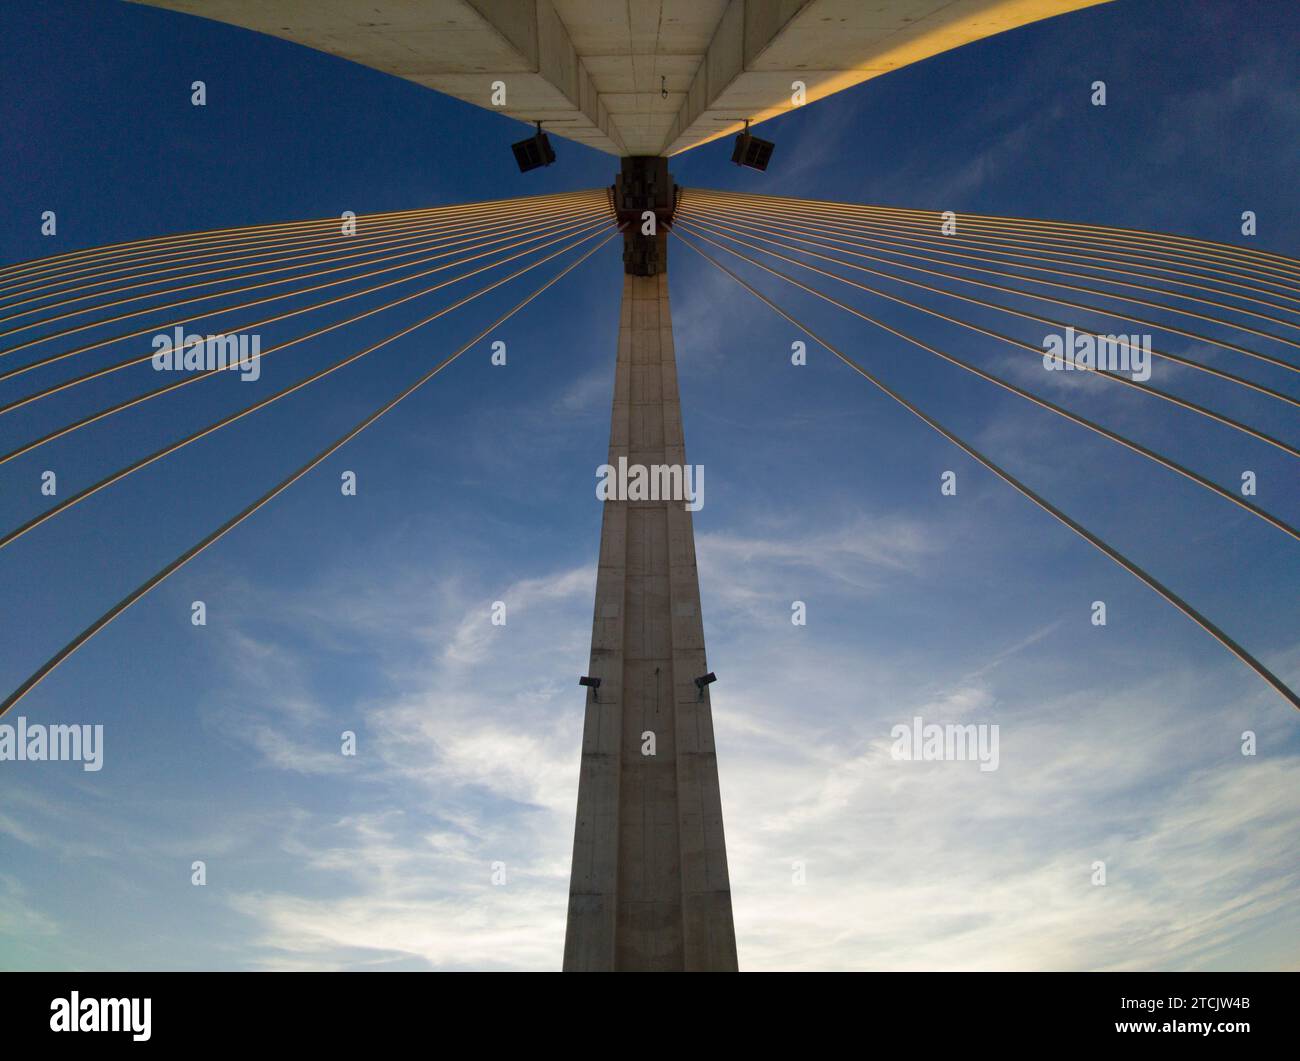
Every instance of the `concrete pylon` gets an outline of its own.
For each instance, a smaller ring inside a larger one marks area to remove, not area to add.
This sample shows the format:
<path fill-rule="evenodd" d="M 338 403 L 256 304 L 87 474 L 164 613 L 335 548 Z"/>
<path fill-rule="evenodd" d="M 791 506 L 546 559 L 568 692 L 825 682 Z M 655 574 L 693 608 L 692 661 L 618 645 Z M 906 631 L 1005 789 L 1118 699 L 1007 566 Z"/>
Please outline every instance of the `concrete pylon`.
<path fill-rule="evenodd" d="M 693 681 L 707 672 L 691 514 L 680 500 L 607 500 L 604 504 L 589 674 L 602 682 L 587 698 L 564 960 L 565 971 L 737 970 L 737 958 L 709 693 Z M 608 464 L 686 466 L 666 273 L 624 276 Z M 653 734 L 654 755 L 644 753 Z"/>

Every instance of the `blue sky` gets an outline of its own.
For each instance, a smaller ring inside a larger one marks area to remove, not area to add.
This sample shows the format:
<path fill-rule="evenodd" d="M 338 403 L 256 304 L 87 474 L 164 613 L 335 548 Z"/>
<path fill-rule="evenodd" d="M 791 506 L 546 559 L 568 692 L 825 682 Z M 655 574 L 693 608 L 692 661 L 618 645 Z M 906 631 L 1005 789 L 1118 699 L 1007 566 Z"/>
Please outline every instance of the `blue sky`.
<path fill-rule="evenodd" d="M 1300 740 L 1295 712 L 1189 621 L 819 350 L 799 369 L 787 357 L 797 333 L 680 246 L 671 247 L 670 281 L 689 460 L 707 467 L 707 502 L 695 522 L 741 967 L 746 968 L 1275 968 L 1295 966 Z M 0 966 L 7 968 L 558 968 L 562 945 L 595 561 L 600 521 L 593 476 L 606 451 L 620 279 L 614 244 L 502 330 L 510 365 L 492 369 L 485 343 L 116 622 L 20 705 L 30 720 L 105 725 L 105 767 L 0 762 Z M 1285 5 L 1117 2 L 933 58 L 764 125 L 779 146 L 768 174 L 736 170 L 723 140 L 672 161 L 682 185 L 1131 226 L 1239 243 L 1241 210 L 1258 212 L 1257 248 L 1295 255 L 1300 15 Z M 606 186 L 616 161 L 560 139 L 556 167 L 520 176 L 507 156 L 519 124 L 352 64 L 233 28 L 126 4 L 9 2 L 0 13 L 0 263 L 162 233 Z M 1238 638 L 1293 687 L 1300 683 L 1296 549 L 1274 530 L 1140 459 L 800 295 L 764 290 L 1139 562 Z M 512 286 L 127 481 L 6 548 L 0 556 L 0 686 L 9 689 L 111 603 L 478 330 L 527 289 Z M 1296 472 L 1286 456 L 1119 388 L 1050 379 L 993 344 L 886 309 L 880 314 L 1230 484 L 1254 469 L 1262 507 L 1300 523 Z M 57 469 L 63 494 L 248 401 L 248 387 L 229 377 L 148 404 L 0 468 L 0 525 L 11 528 L 44 508 L 39 473 Z M 892 761 L 890 728 L 913 717 L 1000 725 L 1001 767 Z M 126 372 L 0 419 L 5 449 L 151 383 Z M 1164 365 L 1152 381 L 1297 441 L 1294 416 Z M 394 316 L 268 360 L 259 387 L 269 389 L 396 329 Z M 1167 336 L 1164 345 L 1295 392 L 1288 373 Z M 58 244 L 38 234 L 42 210 L 58 211 Z M 358 732 L 358 757 L 338 755 L 341 730 Z M 1089 84 L 1107 80 L 1108 107 L 1089 106 Z M 208 107 L 189 106 L 192 80 L 208 82 Z M 342 470 L 358 472 L 358 497 L 339 496 Z M 789 623 L 791 600 L 808 602 L 808 627 Z M 1035 331 L 988 317 L 989 324 L 1037 343 Z M 493 600 L 509 603 L 507 627 L 489 625 Z M 957 498 L 937 490 L 946 469 L 959 472 Z M 208 626 L 190 626 L 192 600 L 207 602 Z M 208 885 L 190 885 L 192 860 L 207 861 Z M 1108 602 L 1108 626 L 1088 622 L 1095 599 Z M 1258 733 L 1259 755 L 1240 755 L 1246 729 Z M 1094 860 L 1108 863 L 1106 887 L 1090 882 Z M 508 884 L 491 885 L 492 862 L 507 863 Z M 39 377 L 3 384 L 5 401 Z"/>

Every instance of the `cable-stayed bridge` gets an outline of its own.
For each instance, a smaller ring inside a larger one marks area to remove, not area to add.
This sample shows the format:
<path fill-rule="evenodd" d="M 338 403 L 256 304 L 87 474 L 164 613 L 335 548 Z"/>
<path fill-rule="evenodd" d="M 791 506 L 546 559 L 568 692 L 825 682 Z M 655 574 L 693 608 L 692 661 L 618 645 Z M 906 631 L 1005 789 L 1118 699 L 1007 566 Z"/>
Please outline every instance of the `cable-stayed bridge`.
<path fill-rule="evenodd" d="M 708 4 L 691 52 L 666 52 L 628 21 L 632 96 L 659 97 L 663 107 L 619 112 L 614 88 L 601 89 L 600 34 L 587 37 L 580 4 L 521 4 L 531 19 L 502 25 L 471 4 L 445 5 L 469 41 L 487 27 L 510 43 L 499 70 L 421 74 L 432 87 L 470 91 L 517 74 L 540 97 L 563 64 L 550 16 L 562 16 L 575 63 L 578 105 L 591 126 L 562 131 L 564 106 L 543 114 L 532 101 L 515 116 L 555 122 L 554 131 L 624 156 L 612 187 L 346 218 L 327 218 L 161 236 L 63 254 L 0 268 L 0 417 L 115 373 L 143 381 L 130 395 L 33 438 L 5 438 L 0 466 L 24 460 L 58 438 L 93 439 L 97 425 L 226 371 L 257 379 L 264 357 L 291 358 L 303 368 L 294 380 L 209 423 L 186 424 L 172 440 L 0 533 L 0 550 L 132 476 L 250 416 L 272 416 L 278 402 L 451 314 L 470 318 L 490 292 L 508 292 L 512 304 L 462 344 L 409 374 L 389 397 L 286 477 L 260 493 L 100 615 L 3 699 L 2 715 L 135 603 L 315 469 L 535 300 L 557 296 L 587 260 L 621 261 L 624 278 L 608 460 L 611 466 L 687 467 L 666 273 L 670 254 L 696 257 L 733 283 L 736 304 L 784 323 L 835 357 L 871 393 L 880 391 L 1070 532 L 1144 583 L 1292 705 L 1298 695 L 1228 630 L 1088 527 L 1087 513 L 1065 511 L 948 426 L 929 396 L 890 388 L 863 351 L 883 333 L 950 367 L 973 397 L 992 386 L 1173 473 L 1295 540 L 1300 532 L 1249 495 L 989 368 L 970 351 L 993 349 L 1081 375 L 1092 388 L 1122 386 L 1151 397 L 1152 414 L 1209 420 L 1221 431 L 1300 458 L 1296 445 L 1223 404 L 1197 402 L 1148 381 L 1153 360 L 1195 372 L 1262 407 L 1298 405 L 1289 374 L 1300 371 L 1300 260 L 1179 235 L 1079 223 L 749 194 L 676 186 L 665 156 L 736 130 L 741 119 L 716 115 L 734 103 L 756 122 L 771 114 L 799 66 L 765 69 L 763 56 L 775 48 L 787 62 L 823 42 L 811 21 L 830 4 Z M 564 963 L 570 969 L 729 969 L 737 964 L 691 510 L 678 497 L 614 497 L 604 503 Z M 953 5 L 970 23 L 943 23 L 930 3 L 930 24 L 909 38 L 913 59 L 978 36 L 978 11 L 991 6 L 1023 20 L 1082 4 Z M 792 307 L 806 295 L 850 320 L 863 337 L 863 350 L 834 342 Z M 322 366 L 312 358 L 314 340 L 400 319 L 404 324 Z M 639 55 L 664 62 L 695 56 L 681 100 L 637 62 Z M 725 54 L 738 16 L 741 60 L 725 82 L 710 73 L 710 57 Z M 872 68 L 861 63 L 826 70 L 826 91 L 865 79 Z M 306 43 L 356 40 L 339 25 L 285 34 Z M 266 348 L 241 341 L 274 324 L 295 334 Z M 944 344 L 918 334 L 938 320 L 969 337 Z M 278 5 L 214 4 L 208 14 L 252 12 Z M 169 369 L 170 381 L 146 387 L 144 365 Z M 1169 347 L 1191 339 L 1213 355 L 1189 356 Z M 841 31 L 845 38 L 881 50 L 881 39 Z M 656 755 L 640 752 L 645 733 L 656 735 Z M 707 101 L 690 100 L 701 76 Z"/>

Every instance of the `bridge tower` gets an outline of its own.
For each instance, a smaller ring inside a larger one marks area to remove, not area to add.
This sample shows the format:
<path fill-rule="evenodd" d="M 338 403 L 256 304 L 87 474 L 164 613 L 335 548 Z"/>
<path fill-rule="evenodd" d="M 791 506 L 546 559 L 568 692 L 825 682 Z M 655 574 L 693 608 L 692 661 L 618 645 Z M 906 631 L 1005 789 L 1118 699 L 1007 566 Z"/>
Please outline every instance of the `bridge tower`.
<path fill-rule="evenodd" d="M 709 688 L 694 681 L 707 671 L 691 513 L 680 500 L 636 501 L 604 501 L 589 672 L 600 684 L 587 692 L 564 960 L 565 971 L 737 970 L 737 959 Z M 678 194 L 663 157 L 625 157 L 611 194 L 624 231 L 624 274 L 608 464 L 686 466 L 668 289 L 666 235 Z M 648 214 L 654 217 L 653 234 L 646 233 Z M 643 753 L 653 735 L 654 755 Z"/>

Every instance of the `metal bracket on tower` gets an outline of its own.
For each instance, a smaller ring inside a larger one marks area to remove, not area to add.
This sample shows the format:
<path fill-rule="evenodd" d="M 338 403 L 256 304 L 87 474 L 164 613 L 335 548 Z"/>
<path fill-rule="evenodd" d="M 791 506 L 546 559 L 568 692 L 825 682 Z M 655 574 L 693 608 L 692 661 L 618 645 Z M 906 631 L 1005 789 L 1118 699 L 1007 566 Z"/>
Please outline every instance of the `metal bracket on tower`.
<path fill-rule="evenodd" d="M 656 275 L 666 268 L 667 234 L 677 205 L 678 189 L 668 169 L 666 157 L 646 156 L 623 157 L 621 171 L 617 174 L 612 190 L 613 205 L 624 237 L 624 264 L 626 273 L 642 276 Z"/>

